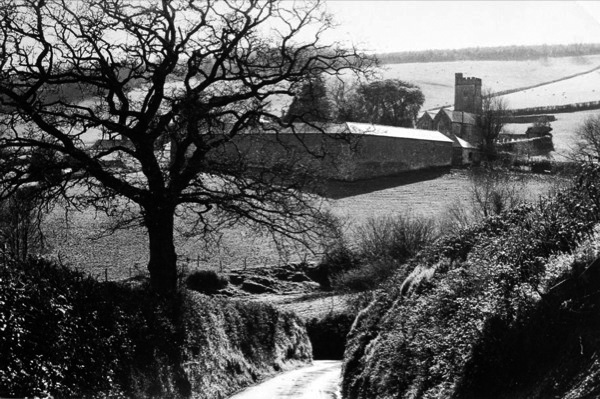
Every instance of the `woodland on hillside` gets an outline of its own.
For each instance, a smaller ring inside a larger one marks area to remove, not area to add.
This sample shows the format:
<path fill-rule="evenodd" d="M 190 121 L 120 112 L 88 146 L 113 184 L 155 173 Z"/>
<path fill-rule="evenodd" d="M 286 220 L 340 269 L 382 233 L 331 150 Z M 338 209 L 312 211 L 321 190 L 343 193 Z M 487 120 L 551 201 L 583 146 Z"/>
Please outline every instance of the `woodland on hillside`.
<path fill-rule="evenodd" d="M 567 57 L 591 55 L 600 53 L 600 43 L 590 44 L 579 43 L 566 45 L 540 45 L 518 46 L 476 47 L 457 49 L 436 49 L 420 51 L 414 51 L 398 52 L 378 54 L 377 56 L 382 64 L 414 63 L 471 60 L 529 60 L 542 59 L 552 57 Z"/>

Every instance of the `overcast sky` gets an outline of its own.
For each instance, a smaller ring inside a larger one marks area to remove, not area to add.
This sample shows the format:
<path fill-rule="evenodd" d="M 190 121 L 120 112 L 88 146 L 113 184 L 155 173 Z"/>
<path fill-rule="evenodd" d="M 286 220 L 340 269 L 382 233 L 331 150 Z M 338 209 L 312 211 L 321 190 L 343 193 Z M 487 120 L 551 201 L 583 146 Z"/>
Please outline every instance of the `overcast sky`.
<path fill-rule="evenodd" d="M 340 25 L 336 31 L 337 39 L 350 40 L 363 49 L 376 52 L 388 52 L 448 48 L 480 47 L 509 45 L 590 43 L 600 43 L 600 2 L 586 1 L 407 1 L 376 0 L 327 0 L 327 7 Z"/>

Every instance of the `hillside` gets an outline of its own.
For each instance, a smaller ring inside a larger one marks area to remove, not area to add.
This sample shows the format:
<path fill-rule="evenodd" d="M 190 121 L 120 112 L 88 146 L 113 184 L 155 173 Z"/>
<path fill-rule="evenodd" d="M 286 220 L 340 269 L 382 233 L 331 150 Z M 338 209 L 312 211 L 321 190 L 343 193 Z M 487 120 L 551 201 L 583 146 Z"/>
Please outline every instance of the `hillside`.
<path fill-rule="evenodd" d="M 583 57 L 568 57 L 518 61 L 467 61 L 412 63 L 383 65 L 382 78 L 396 78 L 409 81 L 418 85 L 425 95 L 425 102 L 422 109 L 427 110 L 446 105 L 451 105 L 454 101 L 454 74 L 458 72 L 481 78 L 484 86 L 495 92 L 525 88 L 523 90 L 501 96 L 511 109 L 554 106 L 600 100 L 600 70 L 593 70 L 600 65 L 600 55 L 590 55 Z M 584 111 L 555 114 L 557 120 L 552 123 L 555 151 L 550 154 L 558 160 L 567 159 L 575 138 L 575 131 L 586 118 L 600 111 Z M 529 124 L 508 124 L 505 129 L 514 133 L 524 133 Z"/>
<path fill-rule="evenodd" d="M 562 105 L 600 100 L 600 71 L 596 70 L 579 76 L 546 85 L 509 94 L 502 96 L 512 109 Z"/>
<path fill-rule="evenodd" d="M 425 102 L 422 109 L 426 110 L 454 103 L 454 73 L 461 72 L 466 76 L 473 76 L 481 78 L 484 88 L 488 87 L 494 91 L 501 91 L 532 86 L 590 70 L 600 65 L 600 55 L 591 55 L 583 57 L 573 57 L 551 58 L 540 60 L 508 61 L 460 61 L 425 63 L 392 64 L 382 66 L 382 77 L 388 79 L 395 78 L 408 81 L 419 86 L 425 95 Z M 587 87 L 591 91 L 593 87 Z"/>

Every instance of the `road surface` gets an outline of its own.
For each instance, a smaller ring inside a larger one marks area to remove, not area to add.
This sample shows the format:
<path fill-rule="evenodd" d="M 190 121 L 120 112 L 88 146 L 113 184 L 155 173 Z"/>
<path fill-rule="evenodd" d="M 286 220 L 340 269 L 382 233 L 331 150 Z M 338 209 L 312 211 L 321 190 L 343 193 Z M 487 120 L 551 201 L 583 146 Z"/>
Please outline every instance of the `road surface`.
<path fill-rule="evenodd" d="M 260 384 L 246 389 L 231 397 L 230 399 L 340 399 L 339 389 L 341 366 L 341 361 L 331 361 L 314 361 L 312 365 L 280 374 Z"/>

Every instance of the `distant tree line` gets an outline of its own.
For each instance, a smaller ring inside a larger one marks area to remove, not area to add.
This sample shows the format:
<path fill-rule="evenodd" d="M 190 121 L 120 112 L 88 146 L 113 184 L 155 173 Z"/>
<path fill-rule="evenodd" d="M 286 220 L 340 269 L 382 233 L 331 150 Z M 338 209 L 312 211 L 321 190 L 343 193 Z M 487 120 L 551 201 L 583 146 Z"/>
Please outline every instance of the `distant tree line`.
<path fill-rule="evenodd" d="M 480 47 L 476 47 L 457 49 L 437 49 L 421 51 L 412 51 L 378 54 L 377 57 L 382 64 L 416 63 L 421 62 L 435 62 L 469 60 L 524 60 L 541 59 L 553 57 L 583 56 L 596 54 L 600 54 L 600 43 L 587 44 L 579 43 L 578 44 L 542 45 L 514 46 Z"/>

